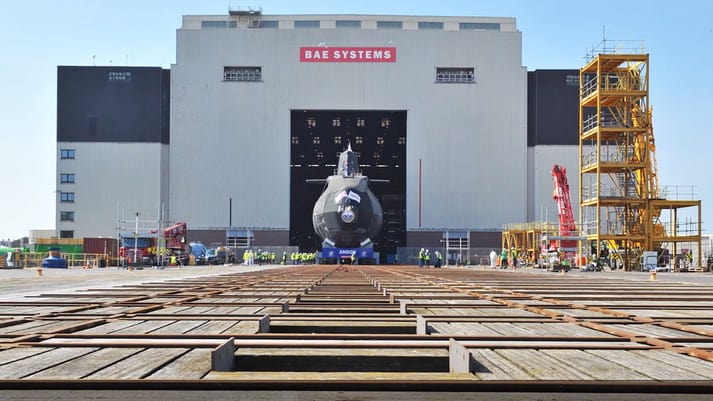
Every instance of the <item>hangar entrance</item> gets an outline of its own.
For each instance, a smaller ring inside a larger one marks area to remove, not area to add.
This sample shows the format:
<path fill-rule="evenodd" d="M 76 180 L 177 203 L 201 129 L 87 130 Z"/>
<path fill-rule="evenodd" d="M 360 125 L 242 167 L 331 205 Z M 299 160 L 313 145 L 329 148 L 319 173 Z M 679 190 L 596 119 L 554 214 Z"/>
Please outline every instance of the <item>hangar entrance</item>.
<path fill-rule="evenodd" d="M 323 185 L 307 184 L 306 179 L 322 179 L 335 173 L 339 154 L 344 151 L 349 143 L 358 157 L 362 173 L 372 179 L 389 180 L 389 183 L 371 183 L 370 188 L 380 202 L 383 210 L 383 225 L 380 233 L 374 240 L 374 247 L 380 254 L 382 264 L 393 262 L 398 248 L 406 245 L 406 111 L 380 110 L 291 110 L 291 151 L 290 246 L 299 246 L 301 251 L 312 251 L 321 249 L 321 241 L 314 231 L 312 224 L 312 213 L 314 204 L 324 189 Z"/>

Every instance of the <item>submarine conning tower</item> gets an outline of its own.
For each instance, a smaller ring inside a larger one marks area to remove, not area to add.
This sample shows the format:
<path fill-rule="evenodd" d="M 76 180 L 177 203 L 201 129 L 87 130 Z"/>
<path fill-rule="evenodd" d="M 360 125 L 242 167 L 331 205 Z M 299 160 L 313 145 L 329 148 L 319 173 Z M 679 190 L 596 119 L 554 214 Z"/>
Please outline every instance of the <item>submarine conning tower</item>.
<path fill-rule="evenodd" d="M 349 144 L 347 150 L 341 153 L 339 157 L 337 175 L 344 177 L 352 177 L 360 174 L 359 168 L 358 159 L 356 155 L 351 148 L 351 144 Z"/>

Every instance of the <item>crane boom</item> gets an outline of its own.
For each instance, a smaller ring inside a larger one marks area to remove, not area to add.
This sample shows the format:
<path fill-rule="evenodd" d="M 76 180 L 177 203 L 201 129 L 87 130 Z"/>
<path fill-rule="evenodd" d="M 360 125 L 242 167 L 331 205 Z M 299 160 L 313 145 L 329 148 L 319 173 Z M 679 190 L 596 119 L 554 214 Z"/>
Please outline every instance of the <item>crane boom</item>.
<path fill-rule="evenodd" d="M 553 198 L 557 203 L 558 211 L 560 236 L 577 236 L 577 231 L 570 196 L 570 190 L 566 173 L 566 167 L 555 164 L 551 172 L 554 182 L 554 187 Z M 577 247 L 576 240 L 562 240 L 559 247 L 568 257 L 576 255 Z"/>

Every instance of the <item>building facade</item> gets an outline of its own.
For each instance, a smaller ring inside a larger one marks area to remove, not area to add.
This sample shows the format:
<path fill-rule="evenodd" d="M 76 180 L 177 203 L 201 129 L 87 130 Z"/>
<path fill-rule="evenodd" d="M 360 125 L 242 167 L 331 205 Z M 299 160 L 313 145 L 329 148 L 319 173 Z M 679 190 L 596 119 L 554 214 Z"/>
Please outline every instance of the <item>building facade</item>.
<path fill-rule="evenodd" d="M 353 113 L 350 129 L 339 138 L 343 150 L 349 140 L 354 150 L 391 137 L 405 149 L 398 168 L 403 169 L 403 191 L 403 225 L 407 233 L 449 230 L 496 231 L 505 223 L 526 219 L 527 183 L 527 72 L 521 61 L 521 36 L 512 18 L 440 17 L 410 17 L 359 15 L 321 15 L 275 16 L 237 13 L 225 16 L 185 16 L 177 35 L 177 59 L 171 70 L 171 217 L 199 230 L 225 229 L 228 225 L 252 230 L 256 238 L 268 230 L 287 244 L 290 240 L 290 209 L 296 203 L 314 204 L 314 200 L 289 190 L 296 164 L 328 167 L 337 160 L 332 148 L 321 150 L 323 143 L 335 144 L 335 132 L 311 116 L 331 111 Z M 404 116 L 403 134 L 385 134 L 383 125 L 359 127 L 360 112 L 367 122 L 372 113 L 397 112 Z M 314 123 L 306 135 L 316 146 L 299 164 L 292 157 L 295 132 Z M 380 164 L 369 154 L 360 154 L 360 164 L 371 166 Z M 344 118 L 338 113 L 325 119 L 333 126 Z M 302 113 L 306 118 L 296 123 L 295 113 Z M 230 198 L 234 207 L 229 217 Z"/>
<path fill-rule="evenodd" d="M 527 221 L 544 221 L 557 222 L 558 211 L 556 203 L 553 199 L 554 184 L 551 172 L 554 164 L 566 167 L 571 199 L 575 220 L 578 221 L 579 209 L 579 141 L 578 130 L 579 70 L 575 69 L 564 70 L 537 70 L 528 72 L 528 124 L 527 128 L 528 144 L 528 184 Z"/>
<path fill-rule="evenodd" d="M 159 210 L 168 208 L 169 132 L 170 71 L 155 67 L 91 67 L 59 66 L 58 70 L 57 109 L 57 203 L 56 222 L 57 238 L 112 237 L 125 228 L 133 232 L 136 213 L 140 216 L 143 226 L 157 225 Z M 121 220 L 132 221 L 124 226 Z M 157 222 L 147 224 L 146 220 Z"/>
<path fill-rule="evenodd" d="M 264 15 L 254 12 L 235 12 L 218 16 L 185 16 L 176 38 L 176 63 L 168 70 L 134 67 L 58 67 L 58 175 L 57 228 L 59 236 L 111 236 L 138 212 L 144 221 L 186 221 L 193 239 L 257 246 L 298 246 L 306 251 L 320 247 L 311 228 L 312 207 L 323 188 L 306 184 L 306 179 L 324 178 L 336 169 L 337 155 L 349 145 L 358 154 L 363 174 L 389 183 L 371 186 L 384 208 L 384 228 L 376 242 L 384 253 L 395 254 L 398 247 L 440 246 L 455 240 L 462 246 L 498 246 L 503 225 L 543 218 L 543 207 L 556 214 L 552 193 L 551 164 L 577 165 L 577 88 L 568 81 L 569 71 L 527 71 L 521 62 L 522 38 L 513 18 L 351 15 Z M 571 188 L 576 189 L 577 174 L 569 174 Z"/>

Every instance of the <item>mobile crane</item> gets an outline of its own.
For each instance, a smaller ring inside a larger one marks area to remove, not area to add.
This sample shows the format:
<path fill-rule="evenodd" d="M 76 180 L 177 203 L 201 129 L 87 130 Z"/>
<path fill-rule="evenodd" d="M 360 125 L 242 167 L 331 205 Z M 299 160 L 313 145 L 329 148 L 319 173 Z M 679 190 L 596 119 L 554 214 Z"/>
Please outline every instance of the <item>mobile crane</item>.
<path fill-rule="evenodd" d="M 553 178 L 554 184 L 553 198 L 557 203 L 559 223 L 559 234 L 554 236 L 550 235 L 543 243 L 543 248 L 541 253 L 546 256 L 544 264 L 554 270 L 558 270 L 564 268 L 568 270 L 571 265 L 576 261 L 577 249 L 577 239 L 568 239 L 568 237 L 577 237 L 577 231 L 571 202 L 569 185 L 567 180 L 566 167 L 555 164 L 552 169 L 551 173 Z M 564 258 L 560 259 L 560 253 L 562 253 Z"/>

